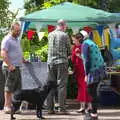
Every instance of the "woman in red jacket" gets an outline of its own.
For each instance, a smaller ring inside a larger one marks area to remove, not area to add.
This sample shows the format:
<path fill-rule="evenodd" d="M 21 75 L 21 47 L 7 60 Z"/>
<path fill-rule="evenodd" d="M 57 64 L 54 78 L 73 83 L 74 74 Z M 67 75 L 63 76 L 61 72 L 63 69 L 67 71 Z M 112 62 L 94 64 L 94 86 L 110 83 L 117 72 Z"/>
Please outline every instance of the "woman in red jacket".
<path fill-rule="evenodd" d="M 91 109 L 91 100 L 92 100 L 91 96 L 88 95 L 87 90 L 87 85 L 84 79 L 85 77 L 85 73 L 84 68 L 83 61 L 81 57 L 81 45 L 82 47 L 81 43 L 82 39 L 80 34 L 79 33 L 77 34 L 72 36 L 72 38 L 74 46 L 72 48 L 72 60 L 73 66 L 75 77 L 77 81 L 78 91 L 77 99 L 80 103 L 80 109 L 76 111 L 79 113 L 84 113 L 85 111 L 85 107 L 87 103 L 87 109 Z"/>

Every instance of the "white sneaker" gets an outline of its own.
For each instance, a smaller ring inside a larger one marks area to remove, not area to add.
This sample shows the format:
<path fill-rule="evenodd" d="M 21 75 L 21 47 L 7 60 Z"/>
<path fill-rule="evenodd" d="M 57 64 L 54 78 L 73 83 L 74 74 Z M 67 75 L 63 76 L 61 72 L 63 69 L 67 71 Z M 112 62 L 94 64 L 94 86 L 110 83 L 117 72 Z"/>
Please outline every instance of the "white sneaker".
<path fill-rule="evenodd" d="M 54 103 L 56 104 L 53 106 L 58 107 L 60 106 L 59 103 Z"/>
<path fill-rule="evenodd" d="M 96 118 L 98 117 L 98 114 L 96 113 L 90 113 L 91 117 Z"/>
<path fill-rule="evenodd" d="M 4 110 L 5 114 L 10 114 L 11 112 L 11 108 L 9 107 L 4 107 Z"/>
<path fill-rule="evenodd" d="M 28 102 L 26 101 L 22 101 L 20 108 L 20 111 L 27 110 L 28 108 Z"/>
<path fill-rule="evenodd" d="M 85 113 L 85 109 L 83 108 L 78 109 L 76 112 L 79 113 Z"/>

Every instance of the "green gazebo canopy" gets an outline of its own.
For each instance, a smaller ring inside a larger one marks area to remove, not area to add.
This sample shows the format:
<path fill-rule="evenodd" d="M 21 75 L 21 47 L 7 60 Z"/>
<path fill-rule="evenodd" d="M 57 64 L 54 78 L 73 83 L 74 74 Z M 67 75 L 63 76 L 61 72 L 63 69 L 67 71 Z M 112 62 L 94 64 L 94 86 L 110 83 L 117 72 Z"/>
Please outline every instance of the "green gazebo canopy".
<path fill-rule="evenodd" d="M 42 25 L 56 25 L 56 21 L 60 19 L 62 19 L 66 20 L 69 26 L 80 26 L 95 25 L 103 23 L 107 23 L 116 22 L 120 21 L 120 16 L 113 15 L 112 13 L 106 12 L 102 10 L 92 8 L 85 6 L 75 4 L 73 3 L 65 2 L 60 4 L 47 9 L 45 9 L 38 11 L 32 13 L 25 16 L 19 19 L 22 21 L 26 21 L 25 22 L 29 21 L 34 24 L 34 23 L 38 23 Z"/>

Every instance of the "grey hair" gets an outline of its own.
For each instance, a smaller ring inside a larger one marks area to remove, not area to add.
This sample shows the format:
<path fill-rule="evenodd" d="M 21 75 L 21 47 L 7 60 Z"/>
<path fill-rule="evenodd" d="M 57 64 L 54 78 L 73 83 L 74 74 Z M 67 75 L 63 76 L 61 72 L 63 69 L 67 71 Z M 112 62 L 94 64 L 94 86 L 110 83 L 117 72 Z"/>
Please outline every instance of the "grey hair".
<path fill-rule="evenodd" d="M 19 26 L 20 26 L 19 22 L 14 22 L 13 24 L 12 22 L 10 29 L 11 31 L 14 30 L 14 29 L 16 25 Z"/>
<path fill-rule="evenodd" d="M 62 26 L 66 25 L 66 21 L 62 19 L 61 19 L 57 21 L 58 26 Z"/>

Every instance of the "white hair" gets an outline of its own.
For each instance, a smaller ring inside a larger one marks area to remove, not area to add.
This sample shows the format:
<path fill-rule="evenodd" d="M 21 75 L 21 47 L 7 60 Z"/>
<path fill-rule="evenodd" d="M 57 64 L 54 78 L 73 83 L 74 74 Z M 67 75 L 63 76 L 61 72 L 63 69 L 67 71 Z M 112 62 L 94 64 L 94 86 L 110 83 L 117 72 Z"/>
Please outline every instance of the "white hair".
<path fill-rule="evenodd" d="M 89 35 L 85 30 L 81 30 L 80 32 L 83 36 L 83 40 L 87 39 L 89 36 Z"/>
<path fill-rule="evenodd" d="M 62 26 L 66 25 L 66 21 L 62 19 L 61 19 L 57 21 L 58 26 Z"/>

